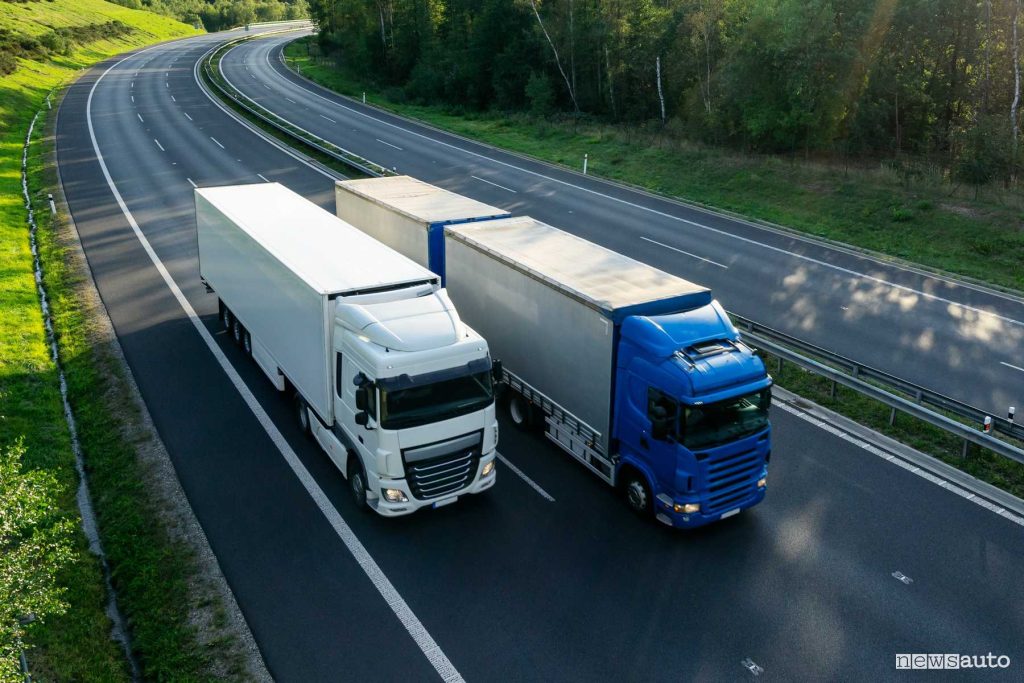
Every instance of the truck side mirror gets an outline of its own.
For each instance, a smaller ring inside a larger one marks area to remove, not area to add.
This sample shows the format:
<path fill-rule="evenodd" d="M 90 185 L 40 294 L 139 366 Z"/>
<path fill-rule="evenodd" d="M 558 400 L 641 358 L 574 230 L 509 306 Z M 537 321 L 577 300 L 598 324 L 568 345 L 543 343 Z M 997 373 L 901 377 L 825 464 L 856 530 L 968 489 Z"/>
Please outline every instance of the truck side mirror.
<path fill-rule="evenodd" d="M 369 389 L 365 386 L 360 386 L 355 392 L 355 398 L 356 410 L 366 412 L 369 407 Z"/>
<path fill-rule="evenodd" d="M 369 420 L 369 414 L 365 410 L 360 412 L 359 412 L 354 416 L 354 420 L 356 424 L 363 427 L 367 427 Z"/>
<path fill-rule="evenodd" d="M 361 387 L 367 383 L 368 379 L 366 375 L 362 372 L 358 372 L 353 378 L 353 384 L 357 387 Z"/>
<path fill-rule="evenodd" d="M 500 383 L 503 378 L 503 365 L 501 360 L 493 360 L 491 370 L 492 375 L 492 379 L 494 383 Z"/>

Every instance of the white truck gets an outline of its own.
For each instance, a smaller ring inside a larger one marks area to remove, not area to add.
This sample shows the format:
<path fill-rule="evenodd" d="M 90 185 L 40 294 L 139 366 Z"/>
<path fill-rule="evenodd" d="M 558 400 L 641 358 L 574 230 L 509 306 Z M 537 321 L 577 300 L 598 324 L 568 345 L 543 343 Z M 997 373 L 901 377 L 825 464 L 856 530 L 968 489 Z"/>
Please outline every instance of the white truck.
<path fill-rule="evenodd" d="M 220 319 L 237 344 L 255 361 L 279 391 L 291 393 L 300 427 L 312 435 L 347 479 L 356 504 L 386 516 L 406 515 L 426 506 L 438 507 L 455 501 L 460 495 L 483 492 L 494 485 L 497 437 L 491 362 L 487 342 L 462 322 L 436 275 L 277 183 L 195 189 L 195 205 L 201 279 L 219 297 Z"/>

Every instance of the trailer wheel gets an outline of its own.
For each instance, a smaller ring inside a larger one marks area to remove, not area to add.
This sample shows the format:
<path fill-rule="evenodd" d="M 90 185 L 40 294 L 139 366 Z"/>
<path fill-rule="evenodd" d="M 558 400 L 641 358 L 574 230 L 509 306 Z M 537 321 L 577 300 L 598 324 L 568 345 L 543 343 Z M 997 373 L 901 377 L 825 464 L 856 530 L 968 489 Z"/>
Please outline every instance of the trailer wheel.
<path fill-rule="evenodd" d="M 231 329 L 232 337 L 236 345 L 240 346 L 242 345 L 244 336 L 246 331 L 244 327 L 237 318 L 233 318 Z"/>
<path fill-rule="evenodd" d="M 364 510 L 367 508 L 367 495 L 365 475 L 356 455 L 351 455 L 347 475 L 350 491 L 357 508 Z"/>
<path fill-rule="evenodd" d="M 220 319 L 225 330 L 230 331 L 232 326 L 233 317 L 227 306 L 220 300 Z"/>
<path fill-rule="evenodd" d="M 311 436 L 311 427 L 308 404 L 297 392 L 293 398 L 293 403 L 295 410 L 297 419 L 301 432 L 307 436 Z"/>
<path fill-rule="evenodd" d="M 636 472 L 631 471 L 626 476 L 623 486 L 623 491 L 627 505 L 635 512 L 640 515 L 645 516 L 649 515 L 651 511 L 651 495 L 650 490 L 643 476 Z"/>
<path fill-rule="evenodd" d="M 509 416 L 514 426 L 519 429 L 525 431 L 531 430 L 534 424 L 534 408 L 523 396 L 515 392 L 509 392 L 507 408 Z"/>
<path fill-rule="evenodd" d="M 251 358 L 253 353 L 252 348 L 252 340 L 251 335 L 249 331 L 243 329 L 242 347 L 246 355 Z"/>

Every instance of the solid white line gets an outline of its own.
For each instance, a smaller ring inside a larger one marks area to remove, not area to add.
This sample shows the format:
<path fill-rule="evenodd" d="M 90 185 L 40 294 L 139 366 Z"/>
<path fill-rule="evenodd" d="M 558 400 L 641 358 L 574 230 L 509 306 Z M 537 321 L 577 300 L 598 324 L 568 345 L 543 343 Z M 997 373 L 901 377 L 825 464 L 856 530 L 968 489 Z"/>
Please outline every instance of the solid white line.
<path fill-rule="evenodd" d="M 403 152 L 403 148 L 400 147 L 391 143 L 385 141 L 375 137 L 376 141 L 396 149 Z"/>
<path fill-rule="evenodd" d="M 190 121 L 193 121 L 192 117 L 186 112 L 183 112 L 185 117 Z"/>
<path fill-rule="evenodd" d="M 196 183 L 190 178 L 186 178 L 186 179 L 194 188 L 198 187 Z"/>
<path fill-rule="evenodd" d="M 259 173 L 255 174 L 264 181 L 266 182 L 270 182 L 266 177 Z"/>
<path fill-rule="evenodd" d="M 1023 372 L 1024 372 L 1024 367 L 1021 367 L 1004 362 L 1000 361 L 1000 364 L 1010 368 L 1016 370 Z"/>
<path fill-rule="evenodd" d="M 294 86 L 335 106 L 383 125 L 480 159 L 594 195 L 701 229 L 780 253 L 861 279 L 918 295 L 930 300 L 955 306 L 959 308 L 998 319 L 1019 326 L 1024 326 L 1024 321 L 1019 320 L 896 283 L 771 245 L 715 228 L 630 201 L 613 196 L 484 155 L 377 118 L 371 115 L 340 103 L 305 87 Z M 954 281 L 915 273 L 932 279 L 970 288 Z M 805 242 L 827 249 L 827 245 L 823 245 L 795 236 Z M 270 64 L 268 48 L 265 58 L 272 71 L 276 72 Z M 767 229 L 745 221 L 744 224 L 761 229 Z M 736 220 L 722 214 L 725 219 Z M 670 198 L 661 200 L 671 202 Z M 682 207 L 693 210 L 693 207 Z"/>
<path fill-rule="evenodd" d="M 335 120 L 321 114 L 320 115 L 321 117 L 333 123 L 338 123 Z"/>
<path fill-rule="evenodd" d="M 137 116 L 140 121 L 144 123 L 144 120 L 140 113 L 137 113 Z"/>
<path fill-rule="evenodd" d="M 134 233 L 155 267 L 210 351 L 292 470 L 341 540 L 442 679 L 451 683 L 462 683 L 464 679 L 447 657 L 330 501 L 219 347 L 152 247 L 125 203 L 110 174 L 98 144 L 91 116 L 91 104 L 96 88 L 109 71 L 132 56 L 128 56 L 112 65 L 94 82 L 87 99 L 86 118 L 94 152 L 104 177 L 117 203 Z"/>
<path fill-rule="evenodd" d="M 156 145 L 160 150 L 160 151 L 164 152 L 165 150 L 158 140 L 154 138 L 154 141 Z"/>
<path fill-rule="evenodd" d="M 686 255 L 698 260 L 706 262 L 724 269 L 728 269 L 729 267 L 725 265 L 683 250 L 678 248 L 652 239 L 645 236 L 640 236 L 643 240 Z"/>
<path fill-rule="evenodd" d="M 505 466 L 522 479 L 532 488 L 544 498 L 550 502 L 555 502 L 555 499 L 517 467 L 500 454 L 496 452 L 496 456 L 499 460 Z"/>
<path fill-rule="evenodd" d="M 517 191 L 512 189 L 488 180 L 471 174 L 471 177 L 477 180 L 499 188 L 512 193 L 517 193 Z"/>
<path fill-rule="evenodd" d="M 226 149 L 217 139 L 211 136 L 210 139 L 222 149 Z"/>
<path fill-rule="evenodd" d="M 929 481 L 1005 518 L 1014 523 L 1024 527 L 1024 519 L 1001 507 L 995 505 L 967 490 L 935 475 L 903 459 L 882 450 L 877 447 L 807 413 L 781 401 L 775 401 L 773 406 L 793 415 L 839 438 Z"/>

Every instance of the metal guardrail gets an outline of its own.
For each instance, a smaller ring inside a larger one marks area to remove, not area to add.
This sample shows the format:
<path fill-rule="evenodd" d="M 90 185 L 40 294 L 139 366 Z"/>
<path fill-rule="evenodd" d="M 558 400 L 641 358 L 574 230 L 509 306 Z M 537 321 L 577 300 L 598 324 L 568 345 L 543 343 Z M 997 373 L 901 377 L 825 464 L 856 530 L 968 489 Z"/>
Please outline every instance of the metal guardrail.
<path fill-rule="evenodd" d="M 730 313 L 737 326 L 744 330 L 747 337 L 772 354 L 872 398 L 886 405 L 960 437 L 966 443 L 973 443 L 1024 465 L 1024 451 L 990 435 L 927 408 L 924 403 L 979 424 L 987 417 L 992 418 L 993 430 L 1024 441 L 1024 425 L 996 416 L 970 405 L 786 334 L 746 318 Z M 246 37 L 225 44 L 206 58 L 203 68 L 208 81 L 224 95 L 255 117 L 301 143 L 371 176 L 378 177 L 394 173 L 388 169 L 305 131 L 309 138 L 302 135 L 281 119 L 234 89 L 221 84 L 213 73 L 212 59 L 227 47 L 252 38 Z M 889 392 L 864 380 L 869 379 L 911 396 L 914 401 Z"/>
<path fill-rule="evenodd" d="M 386 168 L 304 130 L 300 132 L 297 127 L 282 119 L 252 100 L 230 85 L 223 76 L 218 77 L 214 74 L 212 62 L 214 58 L 231 46 L 257 37 L 248 36 L 225 43 L 215 50 L 203 61 L 203 72 L 208 82 L 227 98 L 256 118 L 294 140 L 334 159 L 369 176 L 378 177 L 395 174 L 392 170 Z"/>
<path fill-rule="evenodd" d="M 745 331 L 744 337 L 769 353 L 878 401 L 897 411 L 903 412 L 963 439 L 965 443 L 970 442 L 1024 465 L 1024 451 L 998 438 L 925 407 L 926 403 L 979 424 L 991 415 L 977 408 L 847 358 L 737 315 L 730 314 L 739 327 Z M 1023 433 L 1022 426 L 1001 417 L 998 422 L 993 418 L 993 428 L 1011 437 L 1020 438 Z M 914 397 L 914 400 L 887 391 L 866 379 L 883 384 Z M 816 356 L 821 360 L 809 357 L 803 353 Z"/>

